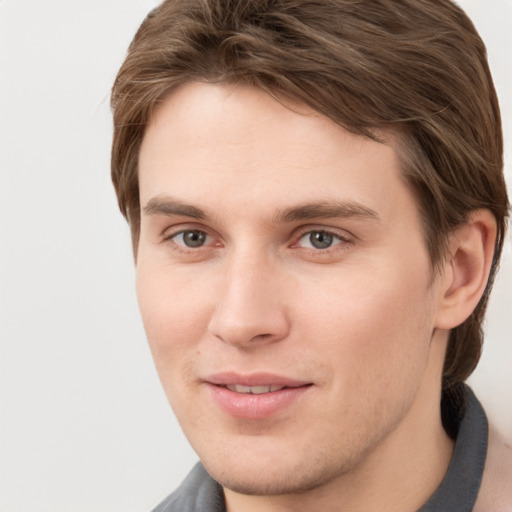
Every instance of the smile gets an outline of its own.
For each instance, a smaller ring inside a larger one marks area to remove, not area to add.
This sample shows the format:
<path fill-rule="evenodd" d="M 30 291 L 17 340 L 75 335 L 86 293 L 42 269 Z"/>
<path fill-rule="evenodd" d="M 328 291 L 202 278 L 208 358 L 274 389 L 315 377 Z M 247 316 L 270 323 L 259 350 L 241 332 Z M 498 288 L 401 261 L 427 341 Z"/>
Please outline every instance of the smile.
<path fill-rule="evenodd" d="M 231 391 L 238 393 L 249 394 L 253 394 L 257 395 L 267 393 L 279 391 L 285 388 L 287 386 L 277 385 L 269 385 L 251 386 L 247 386 L 237 384 L 233 385 L 227 385 L 226 388 Z"/>
<path fill-rule="evenodd" d="M 253 420 L 260 420 L 277 415 L 282 411 L 298 403 L 303 396 L 315 386 L 311 383 L 268 374 L 256 374 L 244 376 L 232 373 L 223 373 L 208 377 L 205 383 L 215 404 L 223 413 L 235 418 Z"/>

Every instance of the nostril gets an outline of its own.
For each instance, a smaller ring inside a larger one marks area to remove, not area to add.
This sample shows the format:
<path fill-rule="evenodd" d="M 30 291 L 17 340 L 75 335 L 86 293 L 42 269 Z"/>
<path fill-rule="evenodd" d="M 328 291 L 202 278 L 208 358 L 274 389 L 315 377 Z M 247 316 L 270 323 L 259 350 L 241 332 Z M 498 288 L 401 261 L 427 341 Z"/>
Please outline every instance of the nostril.
<path fill-rule="evenodd" d="M 279 303 L 266 300 L 250 301 L 247 296 L 241 296 L 233 292 L 227 295 L 218 303 L 213 312 L 208 327 L 209 333 L 219 340 L 225 343 L 240 347 L 252 347 L 260 344 L 271 343 L 285 338 L 289 332 L 289 322 L 284 310 Z"/>
<path fill-rule="evenodd" d="M 265 339 L 271 336 L 271 334 L 260 334 L 255 336 L 251 339 L 255 340 L 260 339 Z"/>

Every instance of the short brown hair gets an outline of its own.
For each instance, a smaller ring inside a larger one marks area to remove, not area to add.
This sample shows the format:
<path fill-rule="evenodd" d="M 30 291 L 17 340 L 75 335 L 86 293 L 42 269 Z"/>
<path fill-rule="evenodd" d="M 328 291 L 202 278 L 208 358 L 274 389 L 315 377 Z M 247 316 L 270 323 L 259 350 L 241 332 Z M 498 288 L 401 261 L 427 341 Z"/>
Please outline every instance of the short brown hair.
<path fill-rule="evenodd" d="M 140 225 L 140 209 L 137 171 L 139 151 L 146 127 L 156 107 L 178 86 L 191 81 L 246 83 L 274 93 L 284 93 L 302 101 L 352 132 L 375 138 L 375 128 L 389 127 L 399 133 L 403 173 L 416 196 L 422 217 L 426 243 L 433 268 L 442 260 L 449 232 L 465 221 L 472 210 L 483 208 L 491 210 L 496 218 L 498 229 L 494 262 L 486 292 L 472 315 L 461 325 L 451 331 L 442 382 L 446 389 L 466 379 L 479 361 L 482 343 L 482 323 L 490 290 L 502 247 L 508 210 L 508 202 L 503 173 L 501 122 L 497 98 L 488 66 L 485 47 L 471 22 L 461 9 L 449 0 L 167 0 L 149 14 L 136 34 L 113 87 L 114 138 L 112 152 L 112 176 L 121 210 L 130 223 L 135 254 L 137 249 Z"/>

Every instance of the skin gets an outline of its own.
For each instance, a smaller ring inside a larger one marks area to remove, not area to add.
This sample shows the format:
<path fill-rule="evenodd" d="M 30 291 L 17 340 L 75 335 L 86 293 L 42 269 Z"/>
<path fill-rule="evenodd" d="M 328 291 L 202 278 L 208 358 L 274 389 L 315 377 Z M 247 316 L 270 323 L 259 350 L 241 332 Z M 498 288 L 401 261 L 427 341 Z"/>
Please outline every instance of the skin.
<path fill-rule="evenodd" d="M 454 284 L 468 283 L 468 272 L 457 272 L 452 264 L 433 277 L 414 197 L 400 175 L 400 163 L 389 133 L 384 144 L 350 134 L 327 118 L 289 100 L 284 105 L 262 91 L 244 86 L 187 84 L 165 100 L 148 125 L 140 155 L 141 232 L 137 260 L 137 295 L 151 350 L 167 397 L 188 439 L 209 472 L 223 485 L 229 511 L 274 510 L 417 510 L 442 481 L 454 445 L 442 428 L 439 411 L 441 374 L 449 327 L 467 312 L 455 311 Z M 228 371 L 244 375 L 265 371 L 311 384 L 299 398 L 264 419 L 235 418 L 220 408 L 205 381 L 212 374 Z M 204 245 L 188 246 L 182 232 L 192 233 L 192 238 L 204 237 Z M 460 239 L 478 241 L 481 228 L 462 233 Z M 311 233 L 328 245 L 320 248 L 313 246 Z"/>

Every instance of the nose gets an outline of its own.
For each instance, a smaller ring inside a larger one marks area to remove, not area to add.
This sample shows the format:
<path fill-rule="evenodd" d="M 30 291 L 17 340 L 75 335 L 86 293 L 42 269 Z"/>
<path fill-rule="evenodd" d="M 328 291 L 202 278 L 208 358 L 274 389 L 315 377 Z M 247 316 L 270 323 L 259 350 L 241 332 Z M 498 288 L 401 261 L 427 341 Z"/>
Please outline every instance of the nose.
<path fill-rule="evenodd" d="M 242 348 L 250 348 L 278 341 L 286 337 L 289 332 L 290 324 L 287 312 L 287 305 L 284 299 L 283 277 L 279 270 L 263 258 L 257 259 L 240 256 L 231 260 L 223 274 L 216 304 L 208 326 L 209 331 L 212 335 L 225 343 Z"/>

